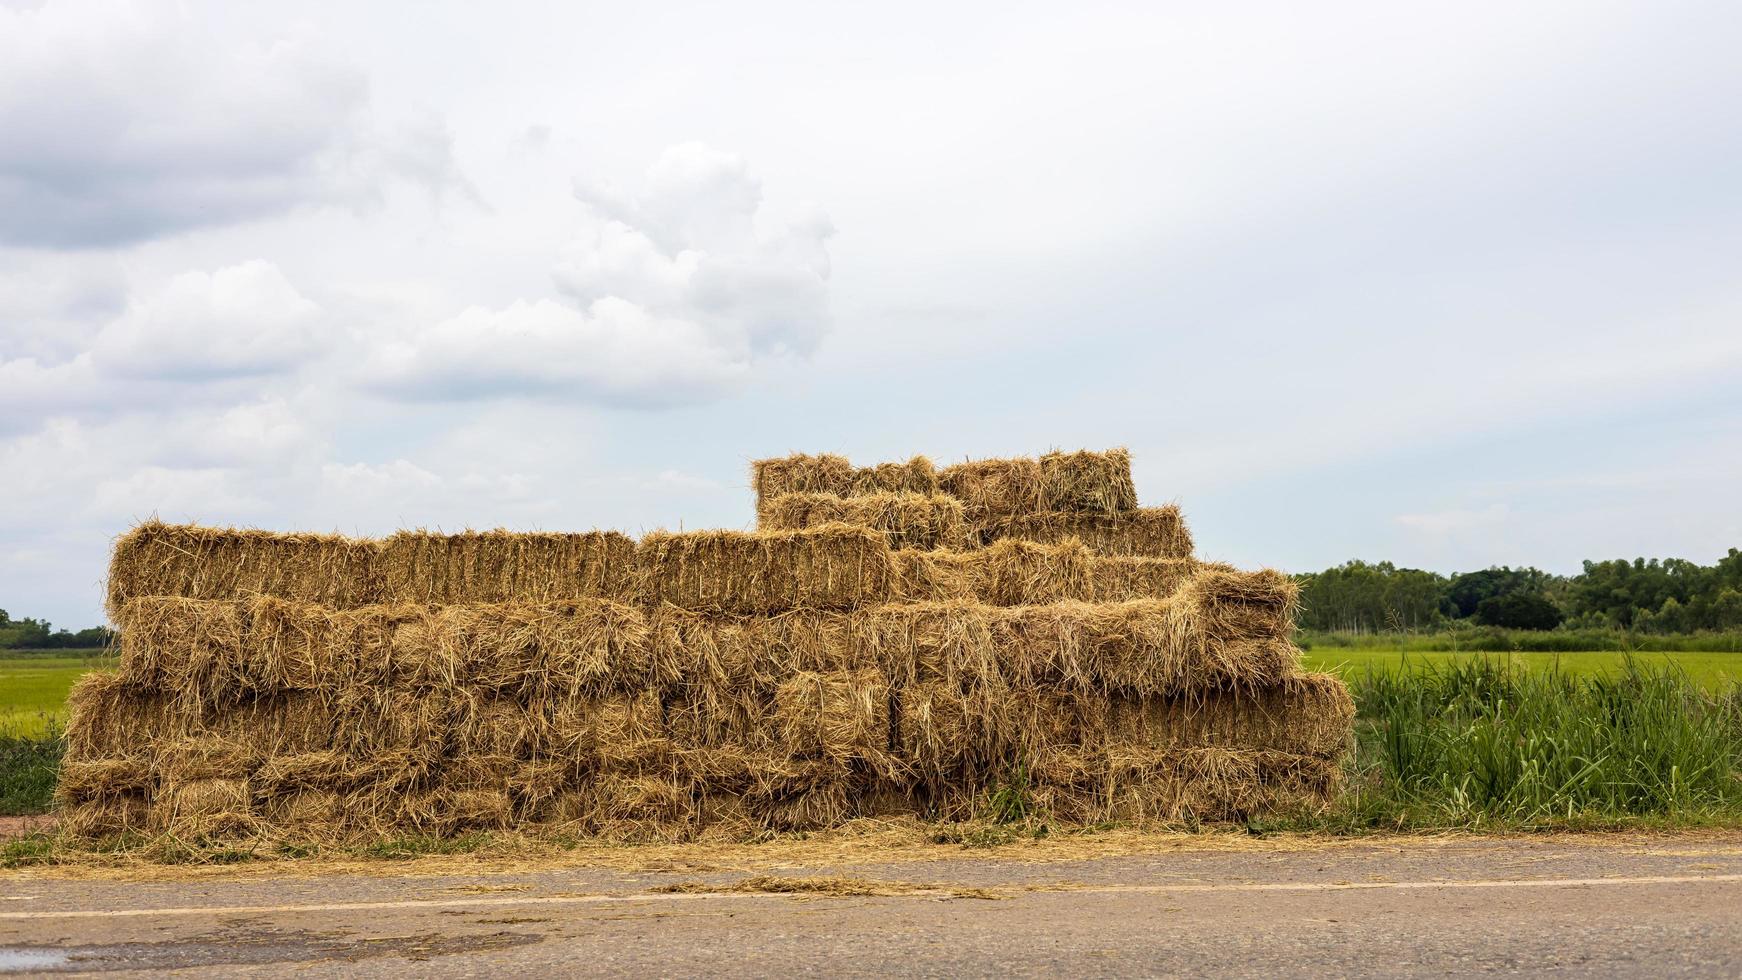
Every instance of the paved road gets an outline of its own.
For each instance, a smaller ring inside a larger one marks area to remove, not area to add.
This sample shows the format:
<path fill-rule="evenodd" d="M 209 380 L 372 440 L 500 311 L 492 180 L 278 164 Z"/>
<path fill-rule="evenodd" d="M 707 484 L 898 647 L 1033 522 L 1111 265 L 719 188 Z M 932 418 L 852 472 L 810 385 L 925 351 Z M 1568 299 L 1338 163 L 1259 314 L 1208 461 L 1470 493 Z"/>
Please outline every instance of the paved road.
<path fill-rule="evenodd" d="M 1448 844 L 1358 845 L 1274 853 L 1204 850 L 1031 863 L 982 852 L 944 851 L 941 859 L 730 872 L 580 868 L 499 874 L 211 879 L 150 883 L 0 876 L 0 972 L 97 972 L 173 969 L 243 975 L 405 974 L 447 976 L 586 974 L 1221 975 L 1385 975 L 1742 976 L 1742 841 L 1733 838 L 1617 845 L 1556 838 Z M 822 887 L 837 894 L 782 890 Z"/>

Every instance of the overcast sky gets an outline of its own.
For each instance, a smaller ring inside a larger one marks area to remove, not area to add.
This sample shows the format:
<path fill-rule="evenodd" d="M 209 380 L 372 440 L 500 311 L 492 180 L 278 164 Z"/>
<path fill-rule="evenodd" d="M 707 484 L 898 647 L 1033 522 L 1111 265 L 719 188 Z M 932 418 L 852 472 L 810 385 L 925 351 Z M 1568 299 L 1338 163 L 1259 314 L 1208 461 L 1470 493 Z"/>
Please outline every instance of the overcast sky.
<path fill-rule="evenodd" d="M 924 453 L 938 460 L 1129 445 L 1144 503 L 1181 502 L 1205 556 L 1304 571 L 1362 556 L 1452 572 L 1507 562 L 1573 572 L 1582 558 L 1663 554 L 1710 562 L 1742 539 L 1742 7 L 1726 3 L 958 4 L 87 4 L 0 2 L 0 608 L 77 628 L 97 621 L 110 540 L 141 518 L 379 534 L 401 527 L 553 529 L 750 526 L 749 459 L 792 451 L 837 451 L 866 463 Z"/>

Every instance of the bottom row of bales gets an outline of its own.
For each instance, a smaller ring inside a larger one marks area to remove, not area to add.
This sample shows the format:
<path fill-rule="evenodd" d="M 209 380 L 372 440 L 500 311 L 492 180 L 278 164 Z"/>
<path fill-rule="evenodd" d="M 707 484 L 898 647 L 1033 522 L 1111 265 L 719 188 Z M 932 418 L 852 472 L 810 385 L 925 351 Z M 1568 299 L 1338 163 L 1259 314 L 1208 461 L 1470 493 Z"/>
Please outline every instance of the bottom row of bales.
<path fill-rule="evenodd" d="M 1223 820 L 1282 807 L 1321 804 L 1333 792 L 1353 713 L 1347 692 L 1333 677 L 1304 673 L 1257 690 L 1231 690 L 1193 697 L 1103 696 L 1038 687 L 1007 688 L 995 698 L 934 679 L 899 687 L 873 671 L 798 674 L 768 691 L 723 704 L 703 689 L 628 691 L 534 704 L 475 689 L 384 689 L 363 685 L 244 699 L 220 708 L 198 708 L 131 685 L 118 673 L 91 674 L 77 686 L 59 790 L 66 828 L 75 835 L 168 834 L 184 839 L 273 838 L 314 840 L 539 826 L 593 836 L 674 839 L 706 834 L 819 828 L 857 817 L 899 814 L 963 820 L 980 814 L 996 787 L 1015 784 L 1055 819 L 1077 822 Z"/>

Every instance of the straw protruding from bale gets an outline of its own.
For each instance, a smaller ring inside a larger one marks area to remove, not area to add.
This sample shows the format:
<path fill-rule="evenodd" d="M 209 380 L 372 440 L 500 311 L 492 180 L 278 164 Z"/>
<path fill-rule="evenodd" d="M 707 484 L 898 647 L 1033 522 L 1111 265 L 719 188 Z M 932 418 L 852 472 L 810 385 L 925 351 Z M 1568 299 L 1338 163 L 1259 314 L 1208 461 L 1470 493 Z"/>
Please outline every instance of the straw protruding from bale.
<path fill-rule="evenodd" d="M 764 530 L 796 530 L 834 523 L 866 526 L 885 534 L 892 548 L 961 549 L 968 544 L 968 530 L 961 503 L 953 497 L 941 494 L 924 495 L 907 492 L 894 492 L 845 497 L 822 493 L 797 493 L 778 496 L 758 506 L 758 528 Z"/>

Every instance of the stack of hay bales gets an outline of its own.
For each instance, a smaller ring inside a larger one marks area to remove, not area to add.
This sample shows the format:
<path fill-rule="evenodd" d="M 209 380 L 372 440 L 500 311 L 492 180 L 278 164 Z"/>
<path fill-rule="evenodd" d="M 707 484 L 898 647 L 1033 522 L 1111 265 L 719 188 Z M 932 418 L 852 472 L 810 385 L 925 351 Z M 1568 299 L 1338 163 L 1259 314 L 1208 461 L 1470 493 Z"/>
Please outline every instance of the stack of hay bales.
<path fill-rule="evenodd" d="M 538 827 L 602 836 L 673 839 L 705 833 L 825 827 L 864 814 L 972 817 L 1000 785 L 1020 789 L 1062 821 L 1221 819 L 1327 797 L 1349 737 L 1352 709 L 1340 683 L 1299 671 L 1289 642 L 1295 593 L 1287 578 L 1197 562 L 1175 508 L 1138 508 L 1124 453 L 978 462 L 936 471 L 925 459 L 862 469 L 837 456 L 798 457 L 755 464 L 759 531 L 543 534 L 403 532 L 378 540 L 145 523 L 118 541 L 108 580 L 109 612 L 121 634 L 119 669 L 87 676 L 75 689 L 59 792 L 68 831 L 96 838 L 129 831 L 191 839 L 271 838 L 313 840 Z"/>

